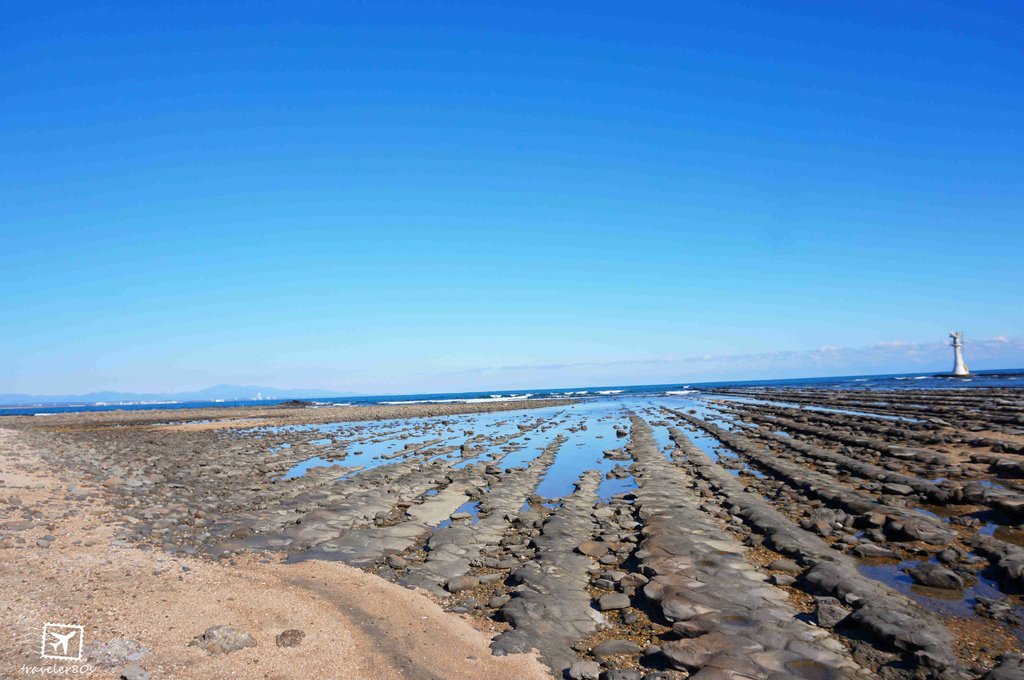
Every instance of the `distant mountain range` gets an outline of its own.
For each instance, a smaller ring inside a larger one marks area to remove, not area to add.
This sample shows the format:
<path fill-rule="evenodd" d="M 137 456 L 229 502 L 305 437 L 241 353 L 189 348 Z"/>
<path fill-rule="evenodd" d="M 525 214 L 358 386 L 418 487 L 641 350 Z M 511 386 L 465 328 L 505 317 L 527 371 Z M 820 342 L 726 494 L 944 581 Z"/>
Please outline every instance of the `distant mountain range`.
<path fill-rule="evenodd" d="M 358 396 L 358 393 L 309 389 L 283 389 L 261 386 L 216 385 L 202 390 L 187 392 L 165 393 L 139 393 L 106 391 L 75 395 L 50 395 L 0 394 L 0 405 L 70 404 L 91 404 L 99 402 L 140 402 L 240 400 L 254 400 L 260 392 L 264 400 L 304 398 L 326 398 Z"/>

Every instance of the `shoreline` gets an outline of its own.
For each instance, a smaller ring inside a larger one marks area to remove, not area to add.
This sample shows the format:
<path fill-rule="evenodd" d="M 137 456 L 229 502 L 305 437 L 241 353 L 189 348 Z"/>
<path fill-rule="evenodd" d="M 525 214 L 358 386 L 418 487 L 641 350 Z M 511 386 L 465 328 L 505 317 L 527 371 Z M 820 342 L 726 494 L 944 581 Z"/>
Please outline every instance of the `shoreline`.
<path fill-rule="evenodd" d="M 489 404 L 429 404 L 337 409 L 285 409 L 265 428 L 259 414 L 234 412 L 168 423 L 165 412 L 90 413 L 21 419 L 19 428 L 0 428 L 0 506 L 13 519 L 0 523 L 0 558 L 17 566 L 0 585 L 17 596 L 4 614 L 24 632 L 67 611 L 90 610 L 99 638 L 130 637 L 153 650 L 141 663 L 183 678 L 201 667 L 214 677 L 242 677 L 242 669 L 294 669 L 274 638 L 286 629 L 323 630 L 336 618 L 355 677 L 379 677 L 417 662 L 412 651 L 435 649 L 434 667 L 417 667 L 410 677 L 476 677 L 480 671 L 466 666 L 537 650 L 541 661 L 515 673 L 559 677 L 679 680 L 704 669 L 752 675 L 783 671 L 848 680 L 865 677 L 907 680 L 930 668 L 971 680 L 985 680 L 989 670 L 1024 671 L 1020 564 L 1024 558 L 1024 392 L 1012 389 L 863 391 L 847 390 L 738 388 L 705 394 Z M 356 597 L 368 592 L 402 610 L 422 606 L 433 627 L 464 622 L 472 651 L 455 654 L 432 639 L 393 637 L 397 629 Z M 258 640 L 258 647 L 213 657 L 185 645 L 211 625 L 235 625 Z M 85 582 L 61 590 L 61 574 L 85 571 Z M 273 611 L 307 612 L 321 619 L 274 618 Z M 323 639 L 309 637 L 311 665 Z M 488 677 L 515 677 L 498 665 Z"/>
<path fill-rule="evenodd" d="M 47 621 L 84 625 L 86 658 L 97 670 L 87 677 L 117 678 L 131 662 L 132 650 L 147 649 L 137 661 L 156 678 L 264 678 L 331 677 L 406 679 L 412 677 L 490 677 L 509 680 L 549 678 L 545 668 L 530 654 L 496 658 L 488 651 L 488 636 L 465 618 L 446 613 L 427 594 L 404 588 L 339 562 L 309 562 L 291 566 L 272 556 L 252 554 L 225 562 L 175 555 L 127 543 L 116 536 L 127 518 L 109 503 L 109 491 L 99 485 L 49 472 L 51 466 L 21 440 L 21 433 L 0 427 L 0 505 L 33 514 L 32 526 L 14 533 L 25 543 L 0 542 L 0 586 L 9 596 L 0 601 L 0 676 L 18 678 L 22 666 L 78 665 L 69 661 L 49 661 L 39 657 L 40 626 Z M 231 626 L 251 635 L 257 646 L 225 654 L 212 654 L 188 645 L 192 638 L 217 625 Z M 275 637 L 288 629 L 302 630 L 304 637 L 297 647 L 279 647 Z M 46 536 L 55 537 L 45 548 L 36 544 Z M 96 651 L 105 644 L 110 652 L 97 658 Z"/>
<path fill-rule="evenodd" d="M 209 407 L 190 409 L 164 409 L 85 411 L 49 414 L 44 418 L 26 415 L 13 415 L 0 418 L 0 427 L 34 429 L 52 429 L 56 427 L 106 427 L 179 425 L 199 421 L 225 423 L 224 427 L 236 427 L 230 422 L 251 419 L 260 425 L 241 424 L 237 427 L 300 425 L 399 419 L 427 418 L 542 408 L 576 403 L 570 399 L 539 399 L 516 401 L 497 401 L 493 403 L 423 404 L 305 407 L 284 406 L 252 407 L 247 406 Z"/>

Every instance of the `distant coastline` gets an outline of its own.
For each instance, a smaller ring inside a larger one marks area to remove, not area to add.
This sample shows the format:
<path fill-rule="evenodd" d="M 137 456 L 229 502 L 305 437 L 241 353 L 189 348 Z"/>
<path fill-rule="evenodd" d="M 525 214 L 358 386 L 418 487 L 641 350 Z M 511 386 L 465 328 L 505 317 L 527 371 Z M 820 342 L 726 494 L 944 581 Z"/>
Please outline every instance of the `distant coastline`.
<path fill-rule="evenodd" d="M 991 387 L 1024 387 L 1024 368 L 979 370 L 967 378 L 932 373 L 916 373 L 704 382 L 570 387 L 527 390 L 492 390 L 472 392 L 389 395 L 358 395 L 351 393 L 333 393 L 321 390 L 275 390 L 271 388 L 241 388 L 261 390 L 278 396 L 272 399 L 184 398 L 147 400 L 143 398 L 119 400 L 104 399 L 90 402 L 80 398 L 67 397 L 68 401 L 56 401 L 62 397 L 38 397 L 26 403 L 10 403 L 7 398 L 25 395 L 0 395 L 0 415 L 40 415 L 86 411 L 269 406 L 295 400 L 308 401 L 314 406 L 341 406 L 386 405 L 412 403 L 484 403 L 498 401 L 520 401 L 557 398 L 590 399 L 645 395 L 670 395 L 688 391 L 743 386 L 835 388 L 844 389 L 917 389 Z M 219 386 L 210 390 L 222 389 L 227 386 Z M 151 395 L 130 395 L 140 398 Z"/>

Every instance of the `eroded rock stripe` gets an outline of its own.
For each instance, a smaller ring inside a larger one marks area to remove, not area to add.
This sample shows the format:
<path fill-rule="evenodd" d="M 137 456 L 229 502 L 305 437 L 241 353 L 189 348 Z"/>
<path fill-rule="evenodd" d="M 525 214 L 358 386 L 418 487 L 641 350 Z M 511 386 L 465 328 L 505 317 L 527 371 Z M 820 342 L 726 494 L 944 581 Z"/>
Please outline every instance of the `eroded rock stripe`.
<path fill-rule="evenodd" d="M 597 526 L 592 513 L 600 478 L 596 471 L 587 471 L 580 478 L 573 493 L 564 498 L 561 505 L 546 521 L 532 542 L 536 549 L 536 557 L 515 571 L 511 576 L 519 585 L 513 590 L 512 599 L 501 608 L 500 616 L 514 627 L 496 637 L 491 648 L 497 653 L 517 653 L 537 649 L 558 678 L 580 658 L 572 647 L 573 643 L 593 633 L 606 619 L 591 605 L 591 597 L 588 592 L 590 559 L 575 550 L 580 541 L 590 537 Z"/>
<path fill-rule="evenodd" d="M 747 492 L 739 481 L 711 461 L 680 429 L 674 427 L 669 429 L 677 448 L 674 455 L 679 462 L 691 467 L 728 501 L 730 511 L 740 517 L 765 538 L 766 545 L 778 552 L 794 559 L 801 567 L 803 581 L 817 594 L 835 597 L 853 610 L 842 622 L 844 626 L 858 627 L 879 643 L 881 648 L 893 651 L 903 656 L 903 663 L 922 667 L 926 674 L 931 668 L 940 671 L 960 671 L 961 665 L 952 653 L 953 637 L 936 617 L 920 607 L 912 600 L 859 573 L 856 561 L 834 550 L 822 539 L 800 528 L 757 495 Z M 873 651 L 869 648 L 861 651 L 869 656 Z"/>
<path fill-rule="evenodd" d="M 751 442 L 747 438 L 685 413 L 672 409 L 667 410 L 684 421 L 704 430 L 739 454 L 747 456 L 782 480 L 808 494 L 821 499 L 833 506 L 860 515 L 875 515 L 879 524 L 894 540 L 918 540 L 935 545 L 945 545 L 955 539 L 955 533 L 940 521 L 904 508 L 886 505 L 863 493 L 844 486 L 833 477 L 818 473 L 778 456 Z"/>
<path fill-rule="evenodd" d="M 668 462 L 658 450 L 646 422 L 633 415 L 630 449 L 637 461 L 633 471 L 640 485 L 636 493 L 644 537 L 637 554 L 650 581 L 643 589 L 644 596 L 657 604 L 680 638 L 663 644 L 663 653 L 676 668 L 699 674 L 692 677 L 715 677 L 710 673 L 697 673 L 711 668 L 721 677 L 767 677 L 775 672 L 800 677 L 855 677 L 859 668 L 827 631 L 807 625 L 796 618 L 797 613 L 787 602 L 787 593 L 767 583 L 765 574 L 745 560 L 745 548 L 715 524 L 699 506 L 698 498 L 689 491 L 693 480 L 686 472 Z"/>
<path fill-rule="evenodd" d="M 529 495 L 537 486 L 542 476 L 553 462 L 565 438 L 559 436 L 524 468 L 501 474 L 500 469 L 486 470 L 492 477 L 487 492 L 481 495 L 478 520 L 475 524 L 465 521 L 453 523 L 449 526 L 433 532 L 426 545 L 426 554 L 422 563 L 410 565 L 403 582 L 425 588 L 440 594 L 444 585 L 452 579 L 469 573 L 485 549 L 496 547 L 508 529 L 510 519 L 517 515 Z"/>

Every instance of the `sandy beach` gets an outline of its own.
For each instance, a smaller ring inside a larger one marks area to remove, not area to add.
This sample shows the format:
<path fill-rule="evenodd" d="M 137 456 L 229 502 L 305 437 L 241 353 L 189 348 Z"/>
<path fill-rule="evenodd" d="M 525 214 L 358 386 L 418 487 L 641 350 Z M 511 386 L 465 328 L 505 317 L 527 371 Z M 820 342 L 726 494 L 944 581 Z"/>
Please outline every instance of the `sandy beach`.
<path fill-rule="evenodd" d="M 328 409 L 280 408 L 82 413 L 0 421 L 0 585 L 4 592 L 0 653 L 6 678 L 51 662 L 39 657 L 41 626 L 51 622 L 84 626 L 83 660 L 97 677 L 158 678 L 641 678 L 1012 678 L 1021 672 L 1020 637 L 1024 448 L 1019 393 L 1008 390 L 904 392 L 871 401 L 851 391 L 743 389 L 702 395 L 492 404 L 427 404 Z"/>
<path fill-rule="evenodd" d="M 18 677 L 22 668 L 71 663 L 39 659 L 40 625 L 53 619 L 84 625 L 86 660 L 96 661 L 94 677 L 119 677 L 132 651 L 145 649 L 139 661 L 157 678 L 265 678 L 332 677 L 369 678 L 548 678 L 548 674 L 532 656 L 492 657 L 488 648 L 489 636 L 464 618 L 447 614 L 430 598 L 335 561 L 282 565 L 278 556 L 248 555 L 229 562 L 212 561 L 120 544 L 114 537 L 127 518 L 108 502 L 109 489 L 78 479 L 44 459 L 13 430 L 0 428 L 0 498 L 4 511 L 3 544 L 0 548 L 0 583 L 5 593 L 0 620 L 2 677 Z M 195 636 L 216 625 L 228 625 L 247 632 L 258 644 L 229 654 L 213 654 L 186 645 Z M 290 628 L 304 633 L 300 646 L 278 647 L 275 637 Z M 32 527 L 11 527 L 22 516 L 30 516 Z M 47 535 L 54 538 L 45 548 L 39 544 Z"/>

